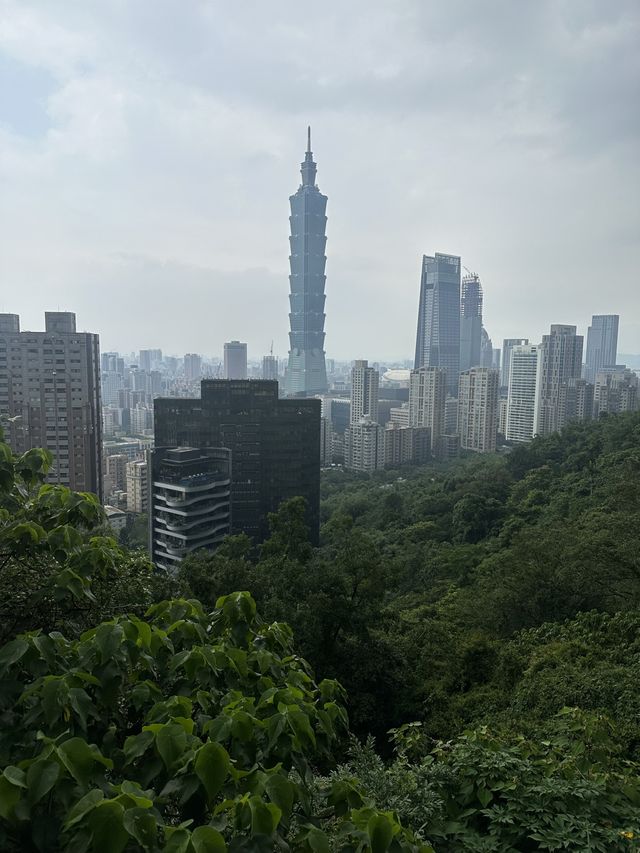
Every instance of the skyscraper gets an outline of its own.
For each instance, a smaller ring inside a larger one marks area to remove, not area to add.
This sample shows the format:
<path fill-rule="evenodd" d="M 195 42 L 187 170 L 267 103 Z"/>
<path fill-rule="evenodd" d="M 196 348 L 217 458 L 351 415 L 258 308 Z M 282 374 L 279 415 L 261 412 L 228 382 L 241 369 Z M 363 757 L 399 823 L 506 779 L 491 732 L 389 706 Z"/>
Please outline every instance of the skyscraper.
<path fill-rule="evenodd" d="M 429 367 L 425 367 L 411 371 L 408 410 L 408 425 L 412 427 L 429 427 L 431 448 L 434 453 L 439 438 L 445 431 L 446 379 L 446 372 L 445 368 Z"/>
<path fill-rule="evenodd" d="M 462 278 L 462 293 L 460 307 L 460 371 L 465 371 L 472 367 L 480 365 L 482 334 L 482 322 L 483 290 L 478 274 L 470 274 Z"/>
<path fill-rule="evenodd" d="M 458 427 L 460 438 L 460 446 L 464 449 L 480 452 L 495 451 L 497 435 L 498 399 L 498 372 L 490 368 L 476 367 L 460 374 L 458 402 Z"/>
<path fill-rule="evenodd" d="M 534 419 L 536 395 L 536 385 L 538 352 L 535 345 L 524 344 L 507 346 L 513 339 L 505 340 L 505 346 L 504 352 L 509 352 L 509 372 L 506 383 L 508 387 L 506 431 L 505 436 L 507 440 L 518 442 L 528 442 L 534 437 Z"/>
<path fill-rule="evenodd" d="M 290 197 L 290 311 L 290 347 L 288 361 L 286 386 L 288 395 L 313 395 L 327 393 L 327 384 L 324 345 L 325 340 L 324 325 L 325 318 L 326 214 L 327 197 L 321 193 L 316 185 L 316 168 L 311 149 L 311 131 L 308 127 L 308 141 L 305 159 L 301 165 L 302 183 L 295 194 Z"/>
<path fill-rule="evenodd" d="M 269 380 L 278 380 L 278 357 L 271 354 L 269 355 L 263 356 L 262 363 L 262 379 Z"/>
<path fill-rule="evenodd" d="M 307 504 L 307 518 L 313 543 L 319 538 L 320 466 L 320 423 L 321 401 L 317 399 L 278 399 L 278 382 L 261 380 L 202 380 L 200 398 L 156 398 L 155 403 L 155 447 L 226 448 L 231 451 L 231 489 L 232 533 L 246 533 L 259 543 L 269 535 L 268 514 L 276 511 L 282 501 L 297 496 L 305 497 Z"/>
<path fill-rule="evenodd" d="M 577 379 L 581 377 L 583 337 L 576 334 L 576 326 L 570 325 L 552 324 L 549 335 L 544 335 L 538 353 L 535 417 L 534 430 L 536 434 L 544 435 L 561 430 L 567 420 L 566 395 L 564 385 L 571 379 Z"/>
<path fill-rule="evenodd" d="M 366 417 L 370 418 L 373 422 L 378 422 L 379 380 L 379 373 L 373 367 L 369 367 L 367 360 L 356 360 L 351 373 L 351 399 L 350 420 L 351 424 L 356 424 Z"/>
<path fill-rule="evenodd" d="M 597 372 L 603 368 L 616 366 L 618 333 L 619 315 L 592 315 L 592 324 L 588 328 L 587 335 L 586 362 L 584 372 L 584 378 L 593 383 L 596 377 Z"/>
<path fill-rule="evenodd" d="M 527 339 L 503 339 L 502 358 L 502 362 L 500 378 L 500 386 L 507 389 L 509 382 L 510 356 L 514 347 L 528 345 L 530 341 Z"/>
<path fill-rule="evenodd" d="M 44 447 L 52 452 L 55 462 L 46 480 L 67 486 L 76 491 L 88 491 L 103 497 L 101 456 L 102 428 L 99 339 L 97 334 L 77 332 L 75 314 L 68 312 L 45 312 L 45 332 L 20 331 L 19 315 L 0 314 L 0 412 L 16 419 L 5 426 L 5 437 L 15 453 L 20 454 L 34 447 Z"/>
<path fill-rule="evenodd" d="M 187 353 L 184 357 L 184 371 L 185 379 L 189 381 L 196 381 L 200 380 L 202 373 L 202 360 L 200 355 L 195 353 Z"/>
<path fill-rule="evenodd" d="M 224 378 L 242 380 L 247 378 L 247 344 L 239 341 L 233 341 L 224 343 Z"/>
<path fill-rule="evenodd" d="M 460 257 L 436 253 L 433 257 L 423 256 L 414 367 L 442 367 L 447 369 L 447 387 L 450 394 L 457 397 L 460 362 Z"/>

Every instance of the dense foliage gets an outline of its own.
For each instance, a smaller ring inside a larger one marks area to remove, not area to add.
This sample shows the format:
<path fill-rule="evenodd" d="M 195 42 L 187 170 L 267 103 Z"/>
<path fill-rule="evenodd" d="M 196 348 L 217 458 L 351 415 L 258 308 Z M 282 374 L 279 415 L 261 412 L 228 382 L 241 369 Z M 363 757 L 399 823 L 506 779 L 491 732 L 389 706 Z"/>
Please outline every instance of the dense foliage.
<path fill-rule="evenodd" d="M 385 851 L 418 849 L 448 851 L 637 851 L 640 822 L 640 466 L 640 414 L 578 424 L 507 454 L 365 476 L 334 470 L 324 476 L 322 547 L 309 546 L 301 500 L 288 501 L 271 520 L 272 537 L 258 550 L 244 536 L 229 538 L 215 554 L 199 553 L 184 561 L 179 578 L 157 578 L 140 552 L 133 557 L 105 535 L 100 509 L 92 498 L 41 484 L 50 458 L 39 450 L 17 459 L 0 443 L 0 585 L 8 607 L 1 626 L 8 643 L 0 652 L 0 848 L 12 850 L 202 851 L 235 850 Z M 345 686 L 353 736 L 348 735 L 342 690 Z"/>

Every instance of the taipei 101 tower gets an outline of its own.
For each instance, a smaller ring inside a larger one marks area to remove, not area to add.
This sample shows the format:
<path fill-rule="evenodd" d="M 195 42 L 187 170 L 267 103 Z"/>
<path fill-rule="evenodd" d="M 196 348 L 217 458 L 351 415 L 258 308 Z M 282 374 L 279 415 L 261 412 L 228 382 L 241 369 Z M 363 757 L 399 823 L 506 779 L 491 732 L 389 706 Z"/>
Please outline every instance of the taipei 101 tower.
<path fill-rule="evenodd" d="M 326 236 L 326 211 L 327 197 L 321 193 L 316 185 L 316 167 L 311 150 L 311 130 L 309 127 L 307 149 L 301 168 L 302 182 L 295 194 L 290 197 L 291 214 L 290 219 L 290 345 L 286 384 L 286 391 L 289 396 L 297 395 L 310 396 L 327 392 L 327 384 L 324 347 Z"/>

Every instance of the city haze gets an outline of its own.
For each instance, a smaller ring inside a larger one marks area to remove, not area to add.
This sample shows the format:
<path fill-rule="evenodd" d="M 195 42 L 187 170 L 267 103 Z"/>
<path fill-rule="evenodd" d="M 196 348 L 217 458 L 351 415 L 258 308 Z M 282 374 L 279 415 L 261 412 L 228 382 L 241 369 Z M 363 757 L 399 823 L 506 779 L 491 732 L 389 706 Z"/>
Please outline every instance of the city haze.
<path fill-rule="evenodd" d="M 454 253 L 483 280 L 485 325 L 496 347 L 508 336 L 539 340 L 552 323 L 576 324 L 583 335 L 593 313 L 620 314 L 619 352 L 640 352 L 640 202 L 639 136 L 640 8 L 634 1 L 611 4 L 360 2 L 303 7 L 293 2 L 243 4 L 156 2 L 83 4 L 3 2 L 0 68 L 5 83 L 0 118 L 1 225 L 0 311 L 20 313 L 23 328 L 42 329 L 42 310 L 75 310 L 80 328 L 99 333 L 103 351 L 148 348 L 221 356 L 224 340 L 247 340 L 251 359 L 270 351 L 285 357 L 288 347 L 288 196 L 297 190 L 309 122 L 320 190 L 328 195 L 326 348 L 329 358 L 411 358 L 414 350 L 422 254 Z"/>

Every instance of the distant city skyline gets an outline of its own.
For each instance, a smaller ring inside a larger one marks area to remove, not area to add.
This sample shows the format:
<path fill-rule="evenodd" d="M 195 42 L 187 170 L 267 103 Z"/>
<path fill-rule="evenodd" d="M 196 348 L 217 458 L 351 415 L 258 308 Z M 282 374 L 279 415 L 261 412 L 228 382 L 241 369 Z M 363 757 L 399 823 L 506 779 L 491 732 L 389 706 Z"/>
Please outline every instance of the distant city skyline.
<path fill-rule="evenodd" d="M 640 6 L 627 0 L 615 4 L 505 3 L 496 16 L 473 4 L 328 2 L 301 15 L 292 0 L 248 7 L 168 4 L 161 16 L 150 0 L 129 4 L 27 4 L 6 0 L 0 37 L 0 61 L 7 84 L 0 108 L 2 253 L 0 311 L 21 314 L 24 328 L 38 329 L 42 310 L 73 310 L 108 350 L 153 348 L 214 355 L 228 339 L 247 341 L 250 355 L 288 354 L 288 301 L 287 202 L 306 125 L 312 124 L 322 187 L 330 199 L 326 349 L 331 358 L 403 359 L 412 357 L 421 257 L 436 250 L 456 255 L 482 278 L 484 324 L 494 343 L 521 336 L 538 343 L 551 324 L 573 324 L 584 337 L 593 314 L 620 314 L 619 352 L 640 352 L 640 299 L 638 292 L 640 209 L 639 114 L 633 108 L 640 83 L 640 66 L 635 62 Z"/>

